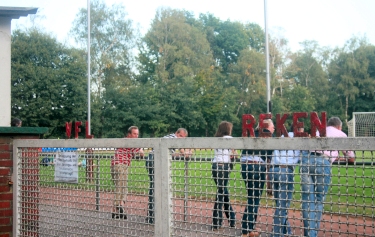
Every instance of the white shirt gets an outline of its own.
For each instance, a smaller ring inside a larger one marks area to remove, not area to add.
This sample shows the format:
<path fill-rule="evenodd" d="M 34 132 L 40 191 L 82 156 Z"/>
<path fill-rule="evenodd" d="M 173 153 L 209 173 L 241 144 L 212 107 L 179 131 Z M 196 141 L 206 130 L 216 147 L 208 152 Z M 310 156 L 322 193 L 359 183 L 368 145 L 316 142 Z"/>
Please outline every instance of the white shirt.
<path fill-rule="evenodd" d="M 297 163 L 298 163 L 300 156 L 300 150 L 276 150 L 275 149 L 273 158 L 271 162 L 272 165 L 293 165 Z M 290 132 L 288 133 L 289 137 L 294 137 L 294 133 L 292 132 Z"/>
<path fill-rule="evenodd" d="M 215 163 L 231 163 L 230 157 L 232 153 L 232 149 L 215 149 L 214 152 L 214 158 L 212 162 Z M 232 136 L 223 136 L 223 138 L 232 138 Z"/>

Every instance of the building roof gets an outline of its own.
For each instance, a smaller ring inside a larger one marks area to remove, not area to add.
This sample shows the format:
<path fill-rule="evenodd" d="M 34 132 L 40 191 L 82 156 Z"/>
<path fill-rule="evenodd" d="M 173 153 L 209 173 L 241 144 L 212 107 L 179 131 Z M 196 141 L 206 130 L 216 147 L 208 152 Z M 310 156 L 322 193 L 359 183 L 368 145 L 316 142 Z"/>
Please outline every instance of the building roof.
<path fill-rule="evenodd" d="M 0 17 L 6 17 L 14 19 L 18 19 L 22 16 L 26 17 L 27 16 L 30 14 L 36 14 L 38 8 L 28 7 L 8 7 L 0 6 Z"/>

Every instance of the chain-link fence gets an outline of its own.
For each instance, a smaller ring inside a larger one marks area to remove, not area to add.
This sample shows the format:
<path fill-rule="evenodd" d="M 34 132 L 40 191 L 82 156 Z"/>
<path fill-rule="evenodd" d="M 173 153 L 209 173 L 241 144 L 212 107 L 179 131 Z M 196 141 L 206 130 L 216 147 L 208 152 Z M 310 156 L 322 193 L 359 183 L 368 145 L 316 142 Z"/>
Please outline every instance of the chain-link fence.
<path fill-rule="evenodd" d="M 15 236 L 240 236 L 246 232 L 263 236 L 327 236 L 375 236 L 374 215 L 374 138 L 319 138 L 315 139 L 303 138 L 184 138 L 180 139 L 103 139 L 81 140 L 16 140 L 14 144 L 15 216 Z M 339 158 L 331 164 L 319 151 L 340 151 Z M 354 162 L 345 158 L 343 151 L 353 150 L 356 158 Z M 274 163 L 268 166 L 264 161 L 267 150 Z M 192 151 L 190 156 L 178 155 L 179 148 Z M 231 163 L 218 159 L 229 155 Z"/>

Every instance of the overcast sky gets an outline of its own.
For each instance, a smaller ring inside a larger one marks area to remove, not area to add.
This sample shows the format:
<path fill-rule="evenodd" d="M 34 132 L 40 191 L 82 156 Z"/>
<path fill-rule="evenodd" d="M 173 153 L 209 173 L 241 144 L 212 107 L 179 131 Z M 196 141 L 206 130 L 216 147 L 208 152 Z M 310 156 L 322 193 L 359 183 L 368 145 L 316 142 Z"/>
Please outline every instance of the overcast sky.
<path fill-rule="evenodd" d="M 317 40 L 320 46 L 341 47 L 353 36 L 366 36 L 371 44 L 375 45 L 375 16 L 374 12 L 375 6 L 375 1 L 371 0 L 267 0 L 268 29 L 270 33 L 280 32 L 289 41 L 289 45 L 293 51 L 299 50 L 299 42 L 306 40 Z M 177 9 L 183 9 L 193 12 L 196 17 L 201 13 L 211 13 L 222 20 L 226 20 L 257 23 L 264 29 L 264 0 L 175 0 L 105 0 L 108 6 L 114 3 L 123 3 L 130 19 L 140 26 L 141 33 L 146 33 L 158 7 L 169 7 Z M 73 21 L 79 9 L 87 7 L 87 0 L 0 0 L 0 6 L 38 7 L 39 22 L 49 32 L 53 33 L 61 42 L 66 42 Z M 28 26 L 31 21 L 30 17 L 23 17 L 12 21 L 12 29 Z"/>

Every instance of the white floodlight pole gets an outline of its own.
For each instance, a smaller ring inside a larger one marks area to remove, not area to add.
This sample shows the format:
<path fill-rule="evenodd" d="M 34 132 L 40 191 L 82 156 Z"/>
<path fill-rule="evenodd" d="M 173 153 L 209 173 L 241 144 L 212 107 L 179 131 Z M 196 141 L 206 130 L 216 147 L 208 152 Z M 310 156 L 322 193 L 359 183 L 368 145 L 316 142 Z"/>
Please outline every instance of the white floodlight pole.
<path fill-rule="evenodd" d="M 267 0 L 264 0 L 264 9 L 265 27 L 265 47 L 266 65 L 266 71 L 267 97 L 267 113 L 271 112 L 271 104 L 270 91 L 271 93 L 270 86 L 270 76 L 269 57 L 269 50 L 268 35 L 268 31 L 267 12 Z"/>
<path fill-rule="evenodd" d="M 90 137 L 91 133 L 91 98 L 90 93 L 91 95 L 91 91 L 90 86 L 91 88 L 90 73 L 91 69 L 90 64 L 91 59 L 90 56 L 90 0 L 87 0 L 87 28 L 88 33 L 87 52 L 87 59 L 88 68 L 87 71 L 87 94 L 88 102 L 87 119 L 88 123 L 87 124 L 87 128 L 86 128 L 88 132 L 87 133 Z"/>

